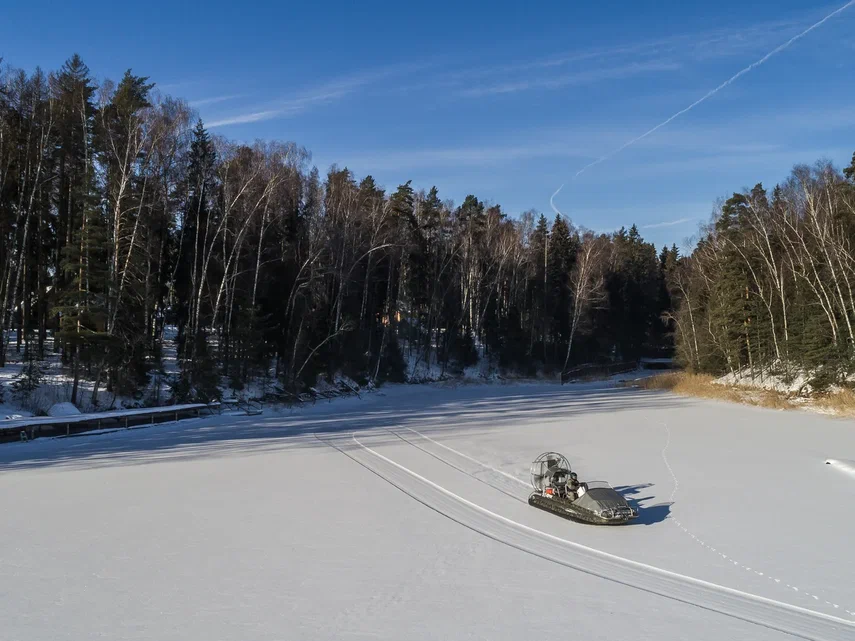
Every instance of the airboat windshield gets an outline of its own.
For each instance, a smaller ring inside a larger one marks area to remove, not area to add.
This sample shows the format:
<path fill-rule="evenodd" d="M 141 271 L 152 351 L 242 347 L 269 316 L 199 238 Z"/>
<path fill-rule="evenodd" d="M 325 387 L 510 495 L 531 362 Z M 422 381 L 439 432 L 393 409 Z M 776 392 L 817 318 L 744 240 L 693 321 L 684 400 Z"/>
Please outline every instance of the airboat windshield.
<path fill-rule="evenodd" d="M 601 488 L 602 489 L 613 489 L 609 483 L 605 481 L 585 481 L 585 484 L 589 490 Z"/>

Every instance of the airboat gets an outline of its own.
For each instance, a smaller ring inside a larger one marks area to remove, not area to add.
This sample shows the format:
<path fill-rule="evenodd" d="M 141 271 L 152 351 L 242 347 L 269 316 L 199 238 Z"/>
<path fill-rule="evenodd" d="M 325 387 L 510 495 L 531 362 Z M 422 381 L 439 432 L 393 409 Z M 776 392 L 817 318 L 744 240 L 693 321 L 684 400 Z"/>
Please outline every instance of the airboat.
<path fill-rule="evenodd" d="M 606 482 L 602 481 L 579 482 L 566 457 L 556 452 L 543 452 L 533 462 L 530 469 L 533 492 L 529 495 L 528 503 L 533 506 L 571 520 L 600 525 L 615 525 L 624 524 L 638 517 L 638 510 L 629 504 L 626 499 Z"/>

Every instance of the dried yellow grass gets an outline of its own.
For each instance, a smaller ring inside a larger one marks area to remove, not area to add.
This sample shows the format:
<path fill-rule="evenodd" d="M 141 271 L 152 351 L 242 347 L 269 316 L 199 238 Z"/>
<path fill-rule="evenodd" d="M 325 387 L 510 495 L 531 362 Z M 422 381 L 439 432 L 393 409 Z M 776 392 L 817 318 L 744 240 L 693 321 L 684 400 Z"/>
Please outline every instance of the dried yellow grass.
<path fill-rule="evenodd" d="M 633 381 L 626 384 L 649 390 L 667 390 L 679 395 L 738 403 L 780 410 L 805 409 L 812 409 L 842 417 L 855 417 L 855 390 L 845 389 L 809 398 L 799 398 L 775 391 L 721 384 L 716 382 L 713 376 L 683 372 L 668 372 L 648 378 Z"/>
<path fill-rule="evenodd" d="M 649 390 L 667 390 L 680 395 L 739 403 L 775 409 L 792 409 L 799 406 L 784 394 L 773 391 L 742 388 L 716 383 L 714 377 L 707 375 L 684 372 L 670 372 L 633 382 L 640 387 Z"/>
<path fill-rule="evenodd" d="M 855 391 L 848 389 L 843 390 L 820 397 L 815 400 L 815 404 L 817 407 L 841 416 L 847 416 L 851 417 L 855 416 Z"/>

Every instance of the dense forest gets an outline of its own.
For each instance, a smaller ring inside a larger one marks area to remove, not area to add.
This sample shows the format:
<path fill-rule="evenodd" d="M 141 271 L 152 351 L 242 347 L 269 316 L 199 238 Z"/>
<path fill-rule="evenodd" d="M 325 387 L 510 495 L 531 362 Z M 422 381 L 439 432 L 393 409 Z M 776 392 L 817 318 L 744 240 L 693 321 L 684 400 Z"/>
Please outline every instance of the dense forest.
<path fill-rule="evenodd" d="M 150 80 L 127 71 L 119 82 L 97 82 L 79 56 L 73 56 L 55 73 L 0 68 L 0 367 L 11 349 L 22 355 L 25 375 L 37 380 L 41 362 L 58 357 L 71 384 L 70 401 L 80 404 L 84 380 L 91 405 L 103 390 L 153 403 L 213 398 L 224 381 L 236 390 L 264 379 L 295 391 L 341 373 L 361 383 L 419 379 L 420 371 L 452 376 L 477 363 L 516 374 L 557 376 L 575 364 L 622 361 L 677 352 L 684 365 L 702 371 L 824 366 L 825 376 L 839 377 L 852 370 L 855 314 L 853 239 L 853 164 L 843 176 L 828 167 L 798 170 L 769 197 L 760 187 L 727 200 L 690 257 L 645 242 L 635 226 L 605 236 L 575 227 L 567 217 L 548 218 L 531 211 L 513 217 L 470 194 L 458 205 L 406 183 L 388 192 L 372 179 L 333 165 L 322 177 L 305 149 L 292 142 L 237 143 L 212 135 L 184 101 L 161 95 Z M 178 374 L 164 376 L 165 328 L 176 327 Z M 161 397 L 161 380 L 168 381 L 169 397 Z"/>
<path fill-rule="evenodd" d="M 669 277 L 669 288 L 675 308 L 670 315 L 676 323 L 678 352 L 683 363 L 692 369 L 715 374 L 732 372 L 758 379 L 772 374 L 788 381 L 800 376 L 817 389 L 845 381 L 855 370 L 855 167 L 855 154 L 851 165 L 841 173 L 828 163 L 795 167 L 790 177 L 768 193 L 760 183 L 746 193 L 736 193 L 722 204 L 690 257 L 681 258 Z"/>

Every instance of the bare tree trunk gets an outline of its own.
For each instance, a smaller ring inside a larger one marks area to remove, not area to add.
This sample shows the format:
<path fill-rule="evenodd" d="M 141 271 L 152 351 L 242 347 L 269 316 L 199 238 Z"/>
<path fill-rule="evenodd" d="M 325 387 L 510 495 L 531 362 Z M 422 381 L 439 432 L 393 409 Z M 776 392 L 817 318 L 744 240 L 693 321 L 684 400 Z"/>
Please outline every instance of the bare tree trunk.
<path fill-rule="evenodd" d="M 571 320 L 571 327 L 568 345 L 562 369 L 562 378 L 567 369 L 574 337 L 582 316 L 594 302 L 604 295 L 604 284 L 603 277 L 604 257 L 606 250 L 605 242 L 600 238 L 589 236 L 585 240 L 577 256 L 576 263 L 570 276 L 571 284 L 571 293 L 573 300 L 573 310 Z"/>
<path fill-rule="evenodd" d="M 73 405 L 77 406 L 77 397 L 80 378 L 80 360 L 79 347 L 75 346 L 72 351 L 73 367 L 73 381 L 70 401 Z"/>
<path fill-rule="evenodd" d="M 387 287 L 386 308 L 385 312 L 386 320 L 383 331 L 374 372 L 370 380 L 376 383 L 379 372 L 380 364 L 386 347 L 388 336 L 388 332 L 393 322 L 392 313 L 392 289 L 394 260 L 391 255 L 389 258 L 389 273 L 387 281 Z"/>

